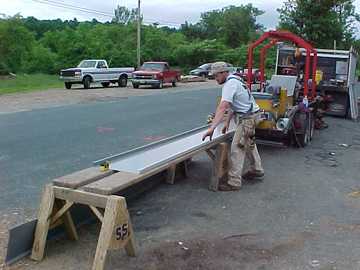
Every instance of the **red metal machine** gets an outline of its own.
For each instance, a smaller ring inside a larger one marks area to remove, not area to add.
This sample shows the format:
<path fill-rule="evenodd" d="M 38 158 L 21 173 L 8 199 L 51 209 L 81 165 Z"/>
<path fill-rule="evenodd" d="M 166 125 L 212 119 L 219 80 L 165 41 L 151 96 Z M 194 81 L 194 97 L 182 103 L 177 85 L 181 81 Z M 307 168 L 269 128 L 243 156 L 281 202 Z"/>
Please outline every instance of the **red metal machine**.
<path fill-rule="evenodd" d="M 248 65 L 247 82 L 250 89 L 251 89 L 252 79 L 253 57 L 253 50 L 267 40 L 269 40 L 269 43 L 263 46 L 261 50 L 260 57 L 260 72 L 261 76 L 260 83 L 261 88 L 264 83 L 265 79 L 265 63 L 266 51 L 270 48 L 276 45 L 277 42 L 282 41 L 289 41 L 295 44 L 296 46 L 304 48 L 306 51 L 305 74 L 304 75 L 304 98 L 306 95 L 311 101 L 316 95 L 316 85 L 315 81 L 317 62 L 317 51 L 307 42 L 298 36 L 290 32 L 284 31 L 270 31 L 264 33 L 259 39 L 249 46 L 248 51 Z M 310 73 L 311 57 L 313 57 L 312 66 L 312 79 L 311 90 L 311 94 L 309 97 L 309 83 Z"/>

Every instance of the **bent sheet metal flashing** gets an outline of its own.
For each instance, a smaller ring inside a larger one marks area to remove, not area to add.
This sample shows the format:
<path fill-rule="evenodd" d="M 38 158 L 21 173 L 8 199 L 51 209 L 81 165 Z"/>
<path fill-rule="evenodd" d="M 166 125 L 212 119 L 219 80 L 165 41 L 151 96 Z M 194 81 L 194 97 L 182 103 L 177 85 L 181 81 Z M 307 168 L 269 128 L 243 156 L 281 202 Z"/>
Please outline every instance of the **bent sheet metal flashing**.
<path fill-rule="evenodd" d="M 210 144 L 217 141 L 220 142 L 233 135 L 235 128 L 235 124 L 232 120 L 227 134 L 222 134 L 223 122 L 215 129 L 211 143 L 207 137 L 206 141 L 202 141 L 202 137 L 209 126 L 200 127 L 183 133 L 163 140 L 116 155 L 93 162 L 98 165 L 108 161 L 109 165 L 109 169 L 116 171 L 122 171 L 131 173 L 142 174 L 147 172 L 168 162 L 170 162 L 181 156 L 198 150 L 202 148 L 206 150 Z"/>

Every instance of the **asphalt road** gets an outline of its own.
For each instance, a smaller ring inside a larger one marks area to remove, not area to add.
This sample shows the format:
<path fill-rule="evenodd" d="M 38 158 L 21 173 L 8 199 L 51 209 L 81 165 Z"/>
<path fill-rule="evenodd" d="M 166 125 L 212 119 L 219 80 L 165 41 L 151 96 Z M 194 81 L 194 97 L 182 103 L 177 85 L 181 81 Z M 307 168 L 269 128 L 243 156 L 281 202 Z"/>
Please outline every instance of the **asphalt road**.
<path fill-rule="evenodd" d="M 87 104 L 81 104 L 0 115 L 0 192 L 1 196 L 0 211 L 17 208 L 31 211 L 38 207 L 39 195 L 44 184 L 55 178 L 92 165 L 92 161 L 164 138 L 205 124 L 208 113 L 213 111 L 219 90 L 215 88 L 198 91 L 160 94 L 142 97 L 129 97 L 125 99 Z"/>

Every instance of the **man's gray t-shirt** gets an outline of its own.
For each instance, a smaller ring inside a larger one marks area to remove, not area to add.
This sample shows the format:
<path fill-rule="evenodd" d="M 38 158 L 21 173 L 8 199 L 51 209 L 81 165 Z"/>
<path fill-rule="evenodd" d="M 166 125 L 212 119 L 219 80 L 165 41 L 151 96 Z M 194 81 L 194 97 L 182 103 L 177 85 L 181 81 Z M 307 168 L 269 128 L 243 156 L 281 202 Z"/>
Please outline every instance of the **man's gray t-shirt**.
<path fill-rule="evenodd" d="M 251 112 L 255 112 L 259 110 L 259 106 L 256 104 L 255 100 L 248 90 L 245 84 L 241 80 L 238 76 L 234 75 L 229 75 L 222 89 L 222 100 L 229 102 L 231 106 L 232 111 L 240 113 L 248 113 L 252 106 Z"/>

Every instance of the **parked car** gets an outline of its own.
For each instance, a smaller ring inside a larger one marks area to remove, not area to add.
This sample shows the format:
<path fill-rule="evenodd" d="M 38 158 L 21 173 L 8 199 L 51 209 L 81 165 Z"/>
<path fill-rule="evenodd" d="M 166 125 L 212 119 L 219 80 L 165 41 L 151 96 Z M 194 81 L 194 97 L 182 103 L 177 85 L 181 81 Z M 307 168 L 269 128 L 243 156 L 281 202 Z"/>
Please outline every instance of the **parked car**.
<path fill-rule="evenodd" d="M 163 88 L 163 84 L 167 83 L 171 83 L 174 88 L 179 80 L 180 81 L 181 72 L 177 70 L 171 70 L 169 64 L 166 62 L 145 62 L 139 69 L 138 71 L 133 72 L 132 84 L 134 88 L 139 88 L 140 85 L 150 85 L 156 88 Z"/>
<path fill-rule="evenodd" d="M 253 68 L 252 71 L 252 82 L 255 83 L 260 81 L 261 71 L 259 69 Z M 240 77 L 245 81 L 247 81 L 248 77 L 247 79 L 248 73 L 248 69 L 244 69 L 244 70 L 239 72 Z"/>
<path fill-rule="evenodd" d="M 108 87 L 110 83 L 117 84 L 121 87 L 126 87 L 128 79 L 131 75 L 135 68 L 130 67 L 120 68 L 109 68 L 106 60 L 91 59 L 89 60 L 83 60 L 76 68 L 72 68 L 61 70 L 60 75 L 60 79 L 64 81 L 66 89 L 71 89 L 73 84 L 83 84 L 84 88 L 86 89 L 90 88 L 91 84 L 95 82 L 100 82 L 103 87 Z"/>
<path fill-rule="evenodd" d="M 212 63 L 207 63 L 197 67 L 197 68 L 190 71 L 190 75 L 204 77 L 208 77 L 209 73 L 210 72 Z"/>

